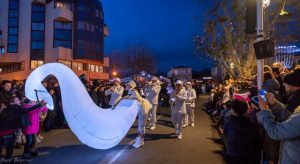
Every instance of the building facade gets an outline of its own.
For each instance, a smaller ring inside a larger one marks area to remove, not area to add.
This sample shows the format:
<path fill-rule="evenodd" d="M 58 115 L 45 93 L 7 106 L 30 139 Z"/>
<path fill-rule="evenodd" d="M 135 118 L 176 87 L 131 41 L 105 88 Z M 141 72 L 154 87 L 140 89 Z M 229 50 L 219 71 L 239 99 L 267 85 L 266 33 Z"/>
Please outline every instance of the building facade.
<path fill-rule="evenodd" d="M 178 80 L 191 80 L 192 78 L 192 69 L 193 68 L 180 66 L 178 67 L 173 68 L 168 72 L 167 77 L 175 81 Z"/>
<path fill-rule="evenodd" d="M 103 42 L 104 38 L 108 32 L 104 23 L 104 19 L 102 7 L 102 3 L 98 0 L 0 0 L 0 79 L 11 79 L 21 80 L 26 79 L 30 72 L 39 66 L 46 63 L 57 62 L 62 63 L 68 66 L 78 75 L 85 74 L 90 79 L 108 80 L 109 76 L 108 70 L 109 64 L 109 58 L 104 57 Z"/>

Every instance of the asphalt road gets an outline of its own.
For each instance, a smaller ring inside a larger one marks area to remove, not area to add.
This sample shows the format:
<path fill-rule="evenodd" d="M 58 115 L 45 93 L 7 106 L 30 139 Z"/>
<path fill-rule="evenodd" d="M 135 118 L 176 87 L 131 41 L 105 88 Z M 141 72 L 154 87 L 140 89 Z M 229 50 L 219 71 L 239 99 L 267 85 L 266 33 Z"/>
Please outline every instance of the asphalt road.
<path fill-rule="evenodd" d="M 145 139 L 145 146 L 135 150 L 131 145 L 136 135 L 136 126 L 133 126 L 128 134 L 117 147 L 107 150 L 98 150 L 90 148 L 80 143 L 72 132 L 68 129 L 63 129 L 55 130 L 42 134 L 45 138 L 42 142 L 38 143 L 38 150 L 40 153 L 39 157 L 33 159 L 32 163 L 43 164 L 53 164 L 60 163 L 65 164 L 76 163 L 93 164 L 97 163 L 102 164 L 112 163 L 123 164 L 158 164 L 162 163 L 167 164 L 171 163 L 182 164 L 215 164 L 224 163 L 222 156 L 223 147 L 221 143 L 222 142 L 215 129 L 210 126 L 211 121 L 203 110 L 203 103 L 207 100 L 207 96 L 201 96 L 197 101 L 195 113 L 195 127 L 188 127 L 183 130 L 183 140 L 177 140 L 170 119 L 170 113 L 169 108 L 159 108 L 158 113 L 158 127 L 153 131 L 148 130 Z M 20 154 L 20 150 L 15 153 Z"/>

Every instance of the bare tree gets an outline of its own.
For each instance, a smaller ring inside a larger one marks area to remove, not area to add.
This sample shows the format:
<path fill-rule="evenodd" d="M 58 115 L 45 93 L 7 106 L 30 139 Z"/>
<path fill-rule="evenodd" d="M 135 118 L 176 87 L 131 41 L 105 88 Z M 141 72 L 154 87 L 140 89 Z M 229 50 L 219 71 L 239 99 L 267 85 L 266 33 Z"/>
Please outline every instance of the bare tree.
<path fill-rule="evenodd" d="M 114 52 L 110 55 L 111 59 L 111 63 L 112 69 L 115 69 L 122 73 L 122 75 L 126 76 L 131 75 L 138 73 L 142 71 L 145 71 L 151 74 L 157 73 L 156 72 L 156 66 L 155 55 L 152 53 L 150 49 L 143 45 L 139 44 L 140 45 L 126 45 L 124 50 L 120 51 L 116 51 Z"/>
<path fill-rule="evenodd" d="M 213 7 L 209 9 L 209 12 L 204 12 L 208 14 L 209 19 L 205 21 L 204 26 L 205 27 L 203 36 L 196 36 L 194 40 L 195 44 L 195 51 L 199 54 L 208 56 L 213 60 L 222 65 L 228 74 L 235 79 L 249 77 L 255 71 L 256 61 L 253 44 L 255 41 L 255 34 L 246 34 L 245 31 L 246 22 L 245 24 L 246 8 L 246 0 L 213 0 Z M 294 11 L 299 11 L 300 6 L 298 0 L 292 0 L 288 1 L 282 0 L 277 0 L 269 7 L 265 18 L 267 18 L 266 25 L 266 36 L 279 40 L 278 38 L 283 38 L 281 33 L 277 32 L 280 27 L 288 21 L 287 17 L 289 16 L 299 20 L 299 12 L 290 13 L 286 16 L 279 16 L 279 12 L 283 9 L 283 6 L 292 6 Z M 291 34 L 291 30 L 285 34 L 284 38 L 295 38 L 295 34 Z"/>

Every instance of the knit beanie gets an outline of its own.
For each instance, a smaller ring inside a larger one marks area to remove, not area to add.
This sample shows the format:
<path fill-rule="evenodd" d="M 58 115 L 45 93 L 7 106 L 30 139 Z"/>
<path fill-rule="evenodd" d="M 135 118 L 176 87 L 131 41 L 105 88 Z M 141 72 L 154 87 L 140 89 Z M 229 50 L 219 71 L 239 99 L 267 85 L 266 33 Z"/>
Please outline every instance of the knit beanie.
<path fill-rule="evenodd" d="M 297 69 L 285 75 L 283 81 L 285 83 L 293 86 L 300 87 L 300 69 Z"/>

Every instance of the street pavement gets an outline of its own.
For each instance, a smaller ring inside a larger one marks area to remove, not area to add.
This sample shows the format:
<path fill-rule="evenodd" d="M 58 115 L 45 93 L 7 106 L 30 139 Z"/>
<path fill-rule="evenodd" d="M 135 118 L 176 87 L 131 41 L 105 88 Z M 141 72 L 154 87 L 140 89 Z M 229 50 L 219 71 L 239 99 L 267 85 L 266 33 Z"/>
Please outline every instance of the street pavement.
<path fill-rule="evenodd" d="M 222 141 L 215 129 L 211 127 L 211 120 L 203 110 L 203 103 L 207 101 L 208 96 L 201 96 L 196 100 L 195 121 L 195 127 L 188 127 L 183 130 L 183 140 L 177 140 L 170 119 L 170 109 L 161 107 L 158 110 L 158 124 L 156 129 L 152 131 L 148 129 L 146 134 L 144 147 L 135 149 L 131 146 L 134 142 L 134 138 L 137 136 L 136 131 L 136 123 L 131 129 L 127 135 L 118 146 L 107 150 L 97 150 L 84 145 L 79 142 L 74 134 L 68 129 L 63 129 L 55 130 L 42 134 L 45 138 L 42 142 L 38 143 L 39 156 L 30 161 L 33 163 L 41 164 L 68 164 L 72 163 L 85 164 L 93 164 L 97 163 L 102 164 L 108 164 L 112 163 L 121 164 L 175 164 L 217 164 L 224 163 L 222 156 L 223 152 L 223 148 Z M 20 150 L 15 153 L 21 154 Z"/>

